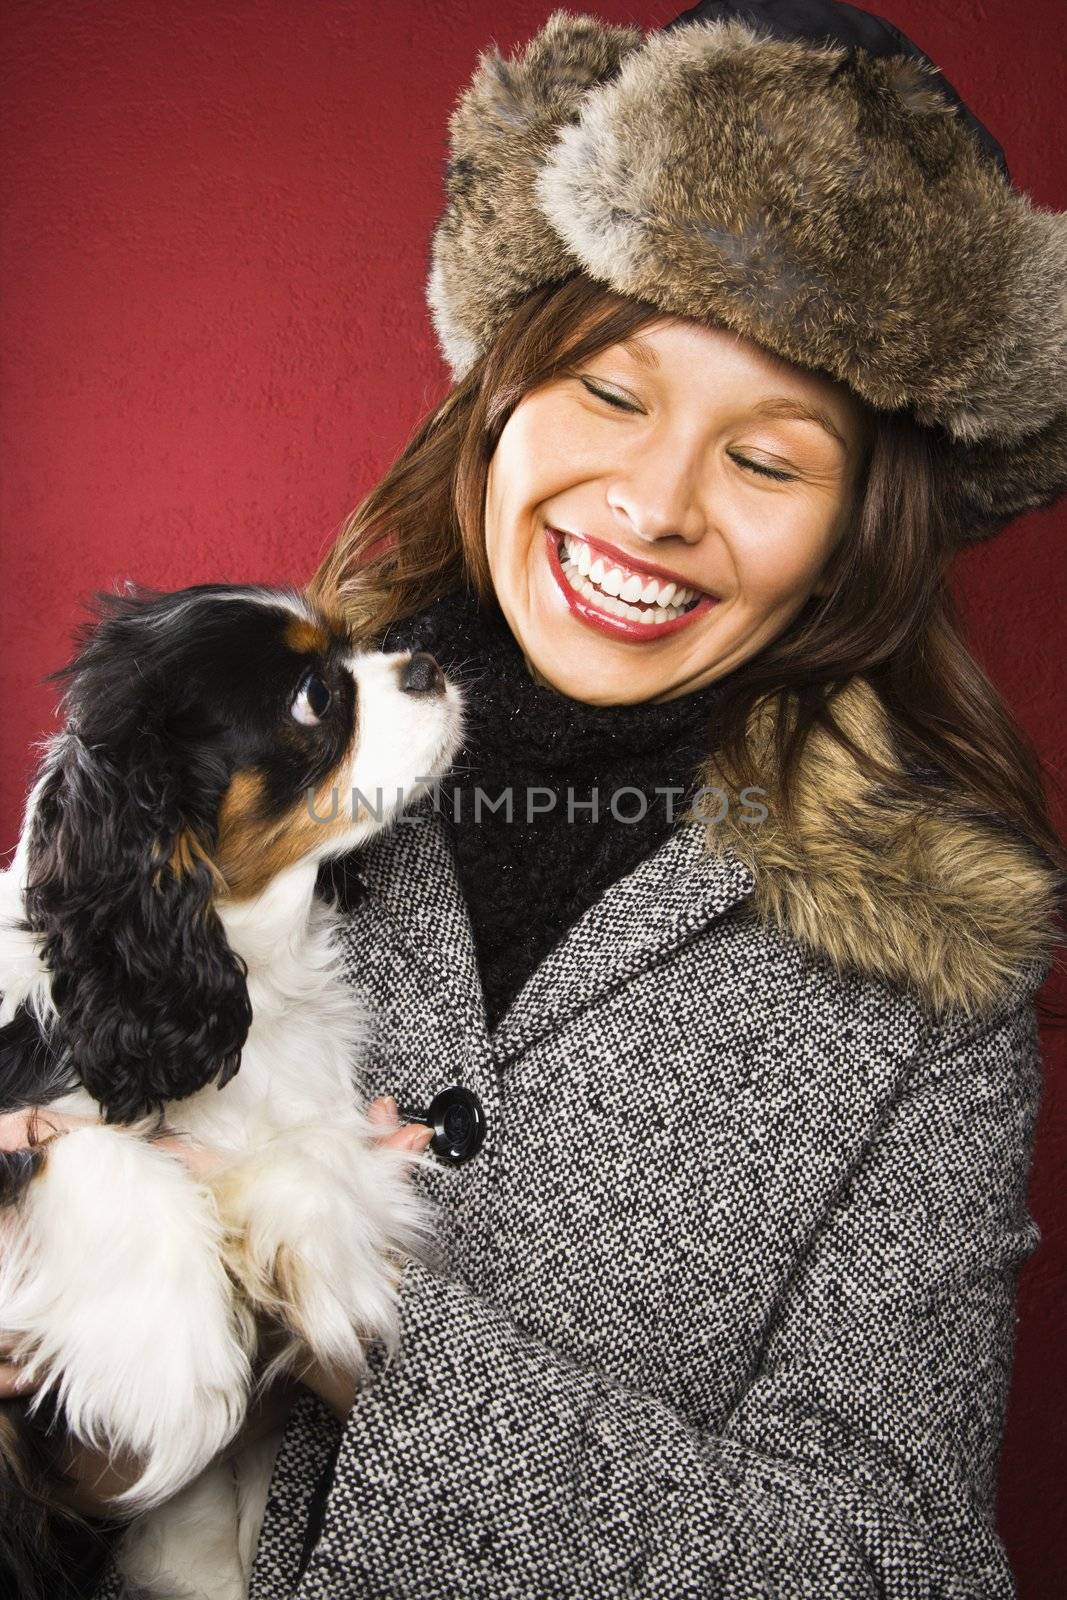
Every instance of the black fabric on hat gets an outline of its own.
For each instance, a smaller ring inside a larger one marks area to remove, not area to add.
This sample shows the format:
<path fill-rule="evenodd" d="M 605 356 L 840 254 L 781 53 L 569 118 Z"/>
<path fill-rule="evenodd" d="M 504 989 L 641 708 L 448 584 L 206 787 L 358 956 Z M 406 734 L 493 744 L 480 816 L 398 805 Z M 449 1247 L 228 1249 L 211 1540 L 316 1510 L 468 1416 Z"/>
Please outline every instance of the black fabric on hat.
<path fill-rule="evenodd" d="M 885 19 L 838 0 L 735 0 L 705 0 L 676 17 L 660 31 L 667 32 L 687 24 L 738 19 L 760 26 L 775 38 L 864 50 L 873 56 L 903 55 L 929 64 L 938 72 L 939 85 L 985 153 L 1010 181 L 1010 172 L 1001 146 L 971 111 L 934 62 L 902 32 Z"/>

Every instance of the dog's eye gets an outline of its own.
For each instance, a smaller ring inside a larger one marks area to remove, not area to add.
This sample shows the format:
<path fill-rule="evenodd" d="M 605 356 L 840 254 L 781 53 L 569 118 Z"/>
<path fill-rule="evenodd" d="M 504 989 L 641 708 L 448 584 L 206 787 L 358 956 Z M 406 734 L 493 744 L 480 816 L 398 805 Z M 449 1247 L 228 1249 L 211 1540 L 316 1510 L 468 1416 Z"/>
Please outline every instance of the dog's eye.
<path fill-rule="evenodd" d="M 302 680 L 291 707 L 291 714 L 299 722 L 308 726 L 316 726 L 325 714 L 330 704 L 332 697 L 331 691 L 320 676 L 313 671 L 309 671 Z"/>

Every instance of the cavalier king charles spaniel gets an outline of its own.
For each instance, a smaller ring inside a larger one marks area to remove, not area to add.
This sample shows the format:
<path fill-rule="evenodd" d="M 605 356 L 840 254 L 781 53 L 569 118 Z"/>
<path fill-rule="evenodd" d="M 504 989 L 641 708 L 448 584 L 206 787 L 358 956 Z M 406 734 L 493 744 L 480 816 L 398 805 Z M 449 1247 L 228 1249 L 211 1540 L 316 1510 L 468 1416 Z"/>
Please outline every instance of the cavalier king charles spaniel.
<path fill-rule="evenodd" d="M 369 1342 L 395 1347 L 398 1266 L 432 1239 L 428 1210 L 408 1178 L 408 1157 L 374 1137 L 357 1076 L 373 1019 L 342 971 L 340 909 L 316 890 L 321 865 L 364 844 L 448 769 L 462 737 L 463 698 L 429 655 L 357 650 L 343 621 L 296 591 L 204 584 L 169 595 L 136 591 L 97 597 L 94 620 L 80 629 L 77 658 L 53 676 L 64 683 L 64 729 L 45 743 L 12 864 L 0 877 L 0 1111 L 45 1106 L 102 1120 L 0 1158 L 0 1338 L 37 1387 L 32 1398 L 0 1405 L 0 1550 L 13 1578 L 28 1592 L 48 1518 L 41 1442 L 57 1428 L 135 1459 L 139 1475 L 116 1509 L 133 1520 L 118 1553 L 127 1582 L 138 1594 L 234 1600 L 245 1593 L 278 1435 L 218 1462 L 246 1416 L 264 1313 L 288 1332 L 268 1371 L 293 1370 L 301 1354 L 359 1377 Z M 158 1142 L 161 1133 L 186 1135 L 224 1155 L 215 1174 L 200 1180 Z"/>

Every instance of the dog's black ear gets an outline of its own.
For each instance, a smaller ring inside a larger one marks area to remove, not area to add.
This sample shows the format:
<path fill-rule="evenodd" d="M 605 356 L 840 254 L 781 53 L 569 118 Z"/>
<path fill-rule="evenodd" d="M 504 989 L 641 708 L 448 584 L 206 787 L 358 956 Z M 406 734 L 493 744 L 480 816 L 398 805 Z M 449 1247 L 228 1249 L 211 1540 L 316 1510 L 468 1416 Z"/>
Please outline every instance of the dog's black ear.
<path fill-rule="evenodd" d="M 148 721 L 113 743 L 89 746 L 72 730 L 55 738 L 29 827 L 25 902 L 27 923 L 39 936 L 64 1039 L 79 1077 L 111 1121 L 125 1121 L 192 1093 L 214 1080 L 224 1083 L 236 1072 L 251 1019 L 244 962 L 231 950 L 212 900 L 224 883 L 197 831 L 186 819 L 172 750 Z"/>

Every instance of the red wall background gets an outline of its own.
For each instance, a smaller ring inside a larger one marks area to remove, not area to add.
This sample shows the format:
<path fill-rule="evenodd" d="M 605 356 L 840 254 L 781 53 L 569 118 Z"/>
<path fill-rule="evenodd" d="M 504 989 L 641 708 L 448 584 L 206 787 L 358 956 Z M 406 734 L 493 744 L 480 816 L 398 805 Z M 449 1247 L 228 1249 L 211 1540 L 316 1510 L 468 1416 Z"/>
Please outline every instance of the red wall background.
<path fill-rule="evenodd" d="M 448 385 L 422 298 L 431 229 L 439 208 L 448 111 L 488 42 L 512 48 L 537 31 L 553 8 L 549 0 L 438 0 L 417 5 L 352 0 L 7 0 L 3 18 L 2 308 L 0 312 L 0 538 L 4 712 L 0 757 L 0 860 L 15 844 L 34 742 L 53 727 L 54 693 L 40 679 L 62 662 L 84 597 L 125 577 L 166 588 L 213 579 L 303 583 L 349 511 Z M 1058 1181 L 1067 1151 L 1066 1034 L 1045 1030 L 1046 1083 L 1030 1201 L 1044 1241 L 1022 1275 L 1018 1351 L 1003 1462 L 1000 1521 L 1025 1600 L 1051 1600 L 1067 1587 L 1067 1204 Z M 1061 0 L 884 0 L 874 4 L 929 53 L 1004 146 L 1015 182 L 1041 206 L 1067 210 Z M 1040 750 L 1062 826 L 1067 702 L 1062 639 L 1067 603 L 1067 505 L 1026 519 L 959 561 L 953 579 L 978 654 Z M 570 8 L 649 27 L 670 19 L 688 0 L 574 0 Z M 1044 991 L 1067 1001 L 1062 977 Z"/>

